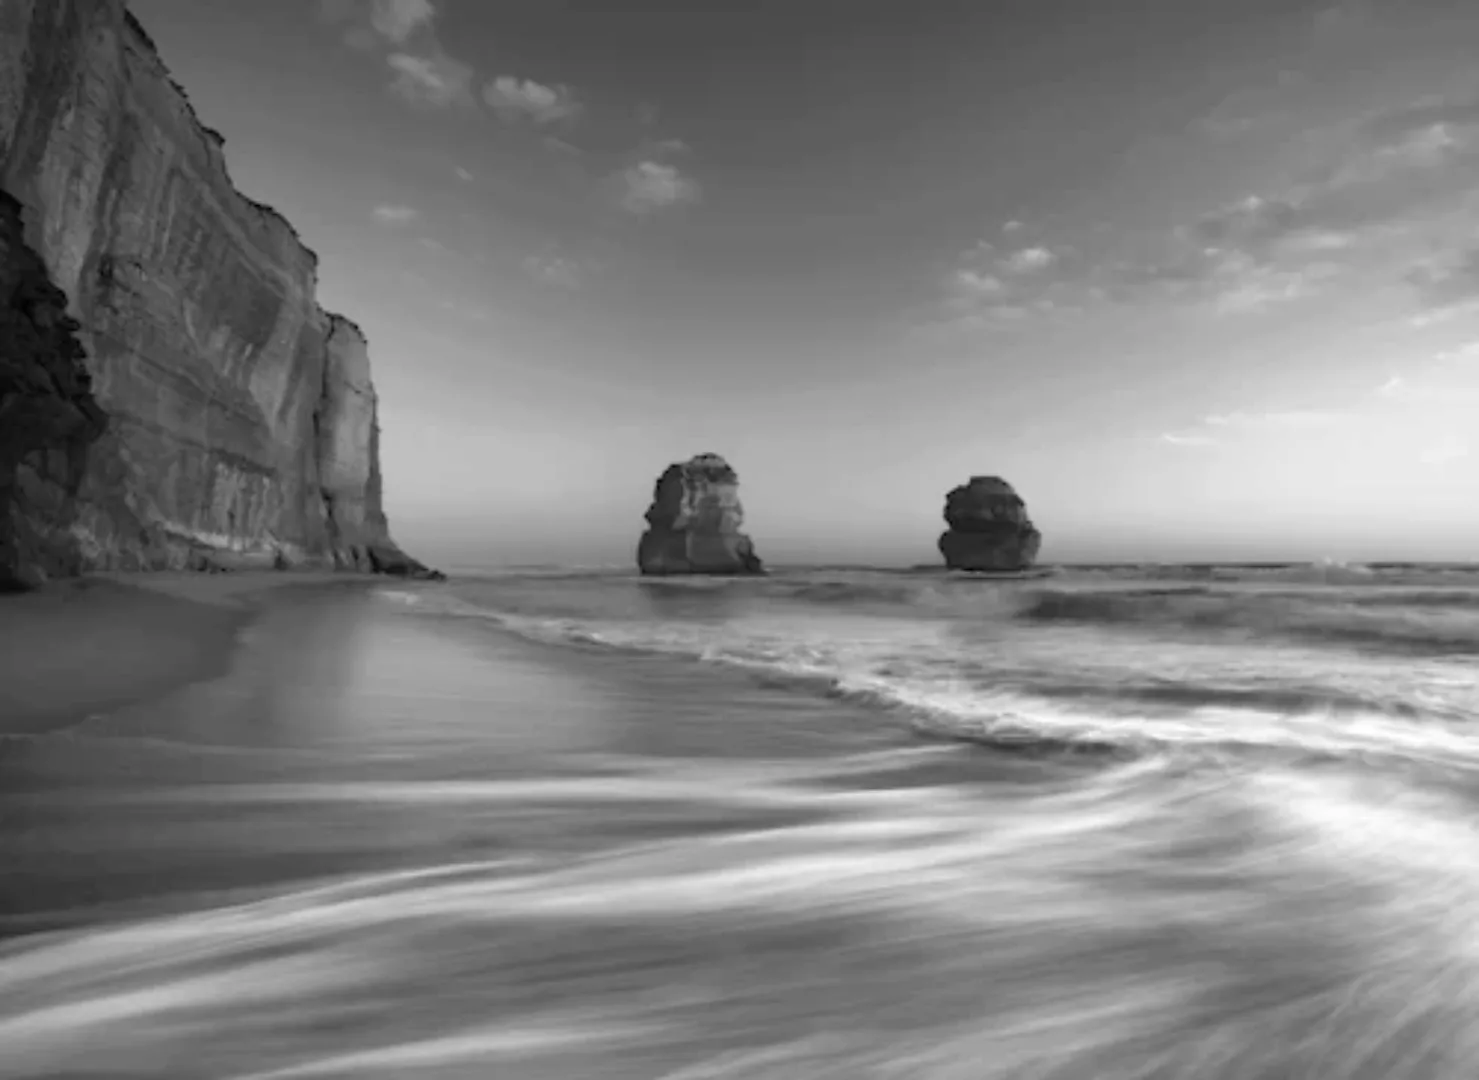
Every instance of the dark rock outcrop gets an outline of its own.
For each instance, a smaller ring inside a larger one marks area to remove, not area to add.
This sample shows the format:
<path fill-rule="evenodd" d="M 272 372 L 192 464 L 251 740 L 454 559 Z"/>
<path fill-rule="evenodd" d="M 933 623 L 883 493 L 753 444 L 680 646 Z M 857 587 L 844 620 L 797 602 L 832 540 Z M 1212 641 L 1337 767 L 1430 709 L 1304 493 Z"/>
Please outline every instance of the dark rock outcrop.
<path fill-rule="evenodd" d="M 717 454 L 705 453 L 666 468 L 655 484 L 652 503 L 645 516 L 650 528 L 641 536 L 636 559 L 643 575 L 701 574 L 706 575 L 740 575 L 765 573 L 749 537 L 742 533 L 743 511 L 738 495 L 738 476 L 725 460 Z"/>
<path fill-rule="evenodd" d="M 85 471 L 87 449 L 105 431 L 106 419 L 93 397 L 76 321 L 66 314 L 66 296 L 51 281 L 42 259 L 23 242 L 20 203 L 0 192 L 0 592 L 38 586 L 51 577 L 71 576 L 82 570 L 82 554 L 70 531 L 74 497 Z"/>
<path fill-rule="evenodd" d="M 956 487 L 947 494 L 944 516 L 950 528 L 939 537 L 938 545 L 948 567 L 961 570 L 1007 572 L 1025 570 L 1033 565 L 1041 544 L 1041 535 L 1030 520 L 1024 503 L 1009 483 L 995 476 L 973 476 L 967 484 Z"/>
<path fill-rule="evenodd" d="M 24 237 L 64 300 L 88 359 L 92 399 L 108 420 L 87 454 L 75 449 L 79 427 L 63 439 L 74 449 L 46 455 L 44 496 L 19 498 L 13 482 L 3 508 L 32 537 L 48 536 L 46 555 L 31 545 L 14 558 L 20 579 L 90 568 L 131 569 L 332 566 L 423 576 L 431 574 L 392 542 L 381 504 L 377 411 L 363 335 L 350 322 L 324 312 L 315 301 L 317 259 L 282 216 L 236 192 L 226 172 L 220 136 L 202 125 L 122 0 L 6 0 L 0 13 L 0 188 L 20 202 Z M 26 450 L 20 484 L 31 484 L 41 446 Z"/>

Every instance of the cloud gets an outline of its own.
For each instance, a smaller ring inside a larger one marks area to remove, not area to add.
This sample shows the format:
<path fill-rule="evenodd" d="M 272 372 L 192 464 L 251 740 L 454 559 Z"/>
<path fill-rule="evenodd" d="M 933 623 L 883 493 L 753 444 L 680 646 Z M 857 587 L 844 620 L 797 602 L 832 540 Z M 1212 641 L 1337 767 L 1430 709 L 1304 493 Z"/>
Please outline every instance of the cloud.
<path fill-rule="evenodd" d="M 1254 194 L 1203 215 L 1191 228 L 1194 239 L 1204 245 L 1221 248 L 1229 246 L 1250 247 L 1263 247 L 1306 226 L 1301 219 L 1300 208 L 1288 199 L 1270 199 Z"/>
<path fill-rule="evenodd" d="M 1318 134 L 1333 147 L 1301 180 L 1276 193 L 1257 193 L 1209 212 L 1177 235 L 1163 264 L 1141 275 L 1145 281 L 1205 282 L 1216 290 L 1219 310 L 1254 311 L 1313 294 L 1348 268 L 1408 264 L 1437 212 L 1461 208 L 1479 184 L 1479 98 L 1431 96 L 1333 125 Z M 1479 298 L 1479 276 L 1473 266 L 1451 257 L 1446 262 L 1417 266 L 1408 276 L 1425 311 L 1418 321 L 1424 325 L 1451 316 L 1453 307 Z"/>
<path fill-rule="evenodd" d="M 1455 349 L 1437 352 L 1428 363 L 1414 367 L 1405 373 L 1395 374 L 1373 389 L 1373 397 L 1385 405 L 1419 407 L 1428 415 L 1449 412 L 1459 413 L 1467 419 L 1479 414 L 1479 368 L 1472 363 L 1479 358 L 1479 343 L 1471 343 Z"/>
<path fill-rule="evenodd" d="M 1479 245 L 1454 254 L 1426 260 L 1408 272 L 1407 280 L 1415 290 L 1418 302 L 1427 314 L 1458 314 L 1474 306 L 1479 300 Z"/>
<path fill-rule="evenodd" d="M 1154 257 L 1100 268 L 1106 291 L 1123 301 L 1136 302 L 1157 299 L 1204 304 L 1224 315 L 1256 314 L 1315 295 L 1344 273 L 1362 243 L 1361 234 L 1337 230 L 1297 196 L 1269 197 L 1254 194 L 1207 212 L 1189 224 L 1172 229 Z"/>
<path fill-rule="evenodd" d="M 1216 263 L 1210 281 L 1212 286 L 1211 303 L 1216 312 L 1231 315 L 1258 314 L 1279 306 L 1316 294 L 1324 283 L 1339 275 L 1340 267 L 1330 263 L 1317 263 L 1295 268 L 1285 268 L 1260 261 L 1241 253 L 1236 253 L 1225 257 Z"/>
<path fill-rule="evenodd" d="M 1018 273 L 1028 273 L 1044 269 L 1053 264 L 1056 260 L 1054 253 L 1044 247 L 1038 246 L 1020 250 L 1011 255 L 1007 261 L 1007 267 L 1012 271 Z"/>
<path fill-rule="evenodd" d="M 574 117 L 582 110 L 569 87 L 561 85 L 550 86 L 527 79 L 521 80 L 513 76 L 503 75 L 492 80 L 484 87 L 483 96 L 486 103 L 503 118 L 510 121 L 526 119 L 540 125 L 553 123 Z"/>
<path fill-rule="evenodd" d="M 347 25 L 343 40 L 357 51 L 381 55 L 391 73 L 390 91 L 415 106 L 440 107 L 472 104 L 473 67 L 449 55 L 439 44 L 434 25 L 439 11 L 433 0 L 319 0 L 320 17 L 330 23 Z"/>
<path fill-rule="evenodd" d="M 389 41 L 398 44 L 404 43 L 416 30 L 430 25 L 437 14 L 431 0 L 374 0 L 371 6 L 370 21 L 375 30 Z"/>
<path fill-rule="evenodd" d="M 1164 433 L 1158 437 L 1161 442 L 1181 447 L 1203 447 L 1219 445 L 1230 439 L 1256 437 L 1282 433 L 1294 433 L 1329 429 L 1349 419 L 1349 414 L 1322 410 L 1271 410 L 1254 412 L 1240 411 L 1208 415 L 1187 429 Z"/>
<path fill-rule="evenodd" d="M 351 24 L 347 33 L 356 35 L 358 44 L 362 46 L 367 40 L 364 35 L 369 34 L 393 45 L 402 45 L 419 31 L 429 30 L 437 15 L 435 4 L 430 0 L 319 0 L 319 15 L 322 20 L 331 24 Z"/>
<path fill-rule="evenodd" d="M 588 265 L 567 257 L 555 255 L 531 255 L 524 260 L 523 265 L 525 272 L 536 279 L 545 283 L 569 289 L 577 288 L 582 282 L 589 269 Z"/>
<path fill-rule="evenodd" d="M 416 56 L 404 53 L 392 53 L 387 58 L 387 64 L 397 73 L 391 84 L 392 91 L 405 100 L 414 104 L 441 107 L 470 104 L 472 100 L 471 88 L 473 68 L 439 52 L 429 55 Z"/>
<path fill-rule="evenodd" d="M 1445 350 L 1438 353 L 1434 359 L 1444 364 L 1455 363 L 1465 363 L 1473 361 L 1479 361 L 1479 341 L 1473 341 L 1449 350 Z"/>
<path fill-rule="evenodd" d="M 1003 295 L 1006 291 L 1006 286 L 999 277 L 968 268 L 964 268 L 955 272 L 955 284 L 959 292 L 969 297 L 993 297 Z"/>
<path fill-rule="evenodd" d="M 1183 447 L 1204 447 L 1216 445 L 1218 441 L 1208 435 L 1168 432 L 1160 435 L 1160 441 L 1172 445 Z"/>
<path fill-rule="evenodd" d="M 1053 250 L 1039 244 L 1002 254 L 990 240 L 980 240 L 957 257 L 954 268 L 942 275 L 942 294 L 933 312 L 924 316 L 921 329 L 927 334 L 1009 330 L 1039 319 L 1067 317 L 1083 309 L 1084 305 L 1095 300 L 1089 293 L 1093 285 L 1074 276 L 1080 268 L 1070 247 Z"/>
<path fill-rule="evenodd" d="M 1470 225 L 1479 206 L 1479 97 L 1428 97 L 1325 125 L 1306 141 L 1319 153 L 1284 185 L 1250 193 L 1158 233 L 1139 238 L 1145 246 L 1135 257 L 1089 259 L 1082 250 L 1034 244 L 1006 254 L 984 241 L 962 255 L 943 283 L 945 308 L 958 318 L 997 305 L 1063 313 L 1095 306 L 1156 304 L 1200 307 L 1227 317 L 1255 317 L 1329 293 L 1339 282 L 1398 277 L 1406 266 L 1423 310 L 1415 322 L 1421 326 L 1479 311 L 1479 253 L 1460 253 L 1419 260 L 1426 245 L 1448 242 L 1438 227 L 1451 218 L 1446 236 L 1463 235 L 1479 240 Z M 1367 8 L 1338 5 L 1331 25 L 1366 25 Z M 1312 86 L 1309 76 L 1286 71 L 1288 85 Z M 1017 232 L 1022 224 L 1015 220 L 998 227 L 1003 234 Z"/>
<path fill-rule="evenodd" d="M 1231 413 L 1208 415 L 1202 422 L 1213 428 L 1239 430 L 1279 429 L 1290 430 L 1307 429 L 1324 427 L 1345 418 L 1345 414 L 1320 410 L 1274 410 L 1259 412 L 1236 411 Z"/>
<path fill-rule="evenodd" d="M 373 215 L 378 221 L 391 224 L 399 224 L 408 222 L 418 217 L 419 213 L 415 208 L 403 205 L 391 204 L 384 204 L 374 207 Z"/>
<path fill-rule="evenodd" d="M 1430 155 L 1470 143 L 1479 125 L 1479 98 L 1438 94 L 1422 96 L 1402 106 L 1377 113 L 1364 118 L 1360 126 L 1360 136 L 1379 151 L 1393 152 L 1404 148 L 1425 163 L 1436 163 Z"/>
<path fill-rule="evenodd" d="M 475 178 L 473 173 L 464 167 L 458 167 L 454 168 L 454 174 L 461 180 L 465 182 L 472 182 Z"/>
<path fill-rule="evenodd" d="M 645 160 L 625 170 L 621 176 L 623 191 L 621 198 L 622 205 L 631 213 L 644 214 L 682 203 L 696 201 L 699 196 L 699 188 L 695 181 L 685 176 L 674 166 L 649 160 Z"/>

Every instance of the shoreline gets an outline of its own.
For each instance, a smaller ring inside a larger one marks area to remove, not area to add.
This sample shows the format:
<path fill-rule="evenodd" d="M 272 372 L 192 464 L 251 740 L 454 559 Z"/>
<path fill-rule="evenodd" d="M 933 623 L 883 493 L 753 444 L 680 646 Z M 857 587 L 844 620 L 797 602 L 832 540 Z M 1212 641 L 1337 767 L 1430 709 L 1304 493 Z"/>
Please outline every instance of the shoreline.
<path fill-rule="evenodd" d="M 213 574 L 193 572 L 102 572 L 54 582 L 34 592 L 0 597 L 0 738 L 50 735 L 93 717 L 161 697 L 187 685 L 225 674 L 239 646 L 239 634 L 259 616 L 272 594 L 286 588 L 357 586 L 387 580 L 381 575 L 320 571 L 260 571 Z"/>

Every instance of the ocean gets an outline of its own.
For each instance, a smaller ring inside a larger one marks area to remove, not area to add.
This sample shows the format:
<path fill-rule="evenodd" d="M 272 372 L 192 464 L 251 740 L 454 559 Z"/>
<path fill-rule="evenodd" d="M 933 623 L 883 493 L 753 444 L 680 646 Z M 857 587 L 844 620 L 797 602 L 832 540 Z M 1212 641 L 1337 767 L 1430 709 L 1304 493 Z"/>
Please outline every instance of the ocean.
<path fill-rule="evenodd" d="M 50 734 L 0 743 L 0 1078 L 496 1078 L 500 1080 L 997 1080 L 1472 1080 L 1479 1062 L 1479 567 L 1321 565 L 1273 567 L 1065 567 L 1037 580 L 986 580 L 931 571 L 795 568 L 757 579 L 642 579 L 623 571 L 550 569 L 462 576 L 446 583 L 285 589 L 246 627 L 229 673 Z"/>

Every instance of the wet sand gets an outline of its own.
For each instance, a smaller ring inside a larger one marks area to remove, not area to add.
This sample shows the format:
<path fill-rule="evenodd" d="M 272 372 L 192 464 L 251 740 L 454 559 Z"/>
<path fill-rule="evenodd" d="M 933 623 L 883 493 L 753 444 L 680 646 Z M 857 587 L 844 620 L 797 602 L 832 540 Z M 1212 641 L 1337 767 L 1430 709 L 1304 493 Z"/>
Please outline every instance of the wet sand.
<path fill-rule="evenodd" d="M 159 695 L 181 685 L 226 672 L 238 635 L 268 594 L 286 587 L 365 579 L 325 573 L 246 572 L 231 574 L 104 574 L 55 583 L 34 593 L 0 598 L 0 736 L 38 734 Z"/>
<path fill-rule="evenodd" d="M 13 828 L 0 831 L 0 936 L 11 936 L 240 891 L 255 893 L 289 882 L 526 850 L 577 852 L 629 837 L 734 827 L 735 813 L 676 812 L 669 799 L 642 806 L 618 798 L 619 815 L 584 826 L 547 806 L 505 807 L 496 814 L 457 810 L 487 785 L 558 775 L 578 779 L 624 772 L 634 763 L 706 757 L 735 761 L 825 756 L 869 743 L 885 730 L 895 742 L 908 737 L 883 724 L 870 733 L 837 721 L 839 707 L 758 685 L 744 675 L 643 657 L 561 648 L 525 641 L 482 621 L 419 618 L 412 606 L 420 584 L 297 579 L 302 588 L 281 588 L 273 577 L 254 589 L 244 575 L 227 586 L 206 578 L 157 578 L 142 586 L 108 581 L 45 602 L 53 623 L 36 639 L 53 644 L 95 619 L 94 649 L 154 650 L 151 664 L 104 663 L 77 693 L 60 665 L 32 680 L 34 738 L 0 740 L 0 813 Z M 90 716 L 76 708 L 81 692 L 89 693 Z"/>

